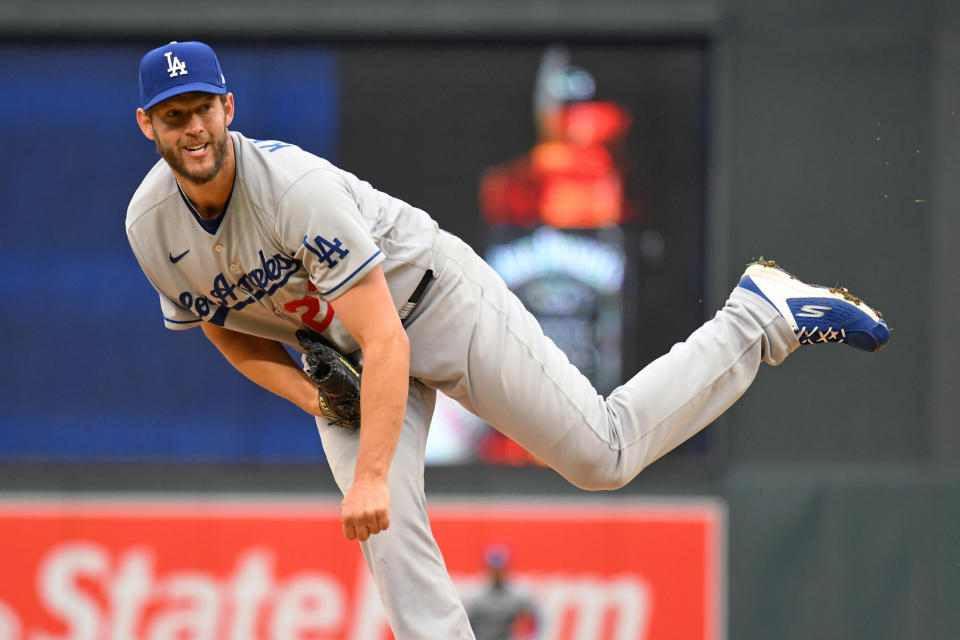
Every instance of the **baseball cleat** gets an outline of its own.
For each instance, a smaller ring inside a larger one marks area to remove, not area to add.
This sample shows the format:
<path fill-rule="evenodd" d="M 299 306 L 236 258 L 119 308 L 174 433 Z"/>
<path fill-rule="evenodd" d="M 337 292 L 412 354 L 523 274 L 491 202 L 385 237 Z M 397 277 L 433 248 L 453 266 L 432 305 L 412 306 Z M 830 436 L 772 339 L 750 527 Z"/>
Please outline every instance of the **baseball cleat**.
<path fill-rule="evenodd" d="M 890 339 L 890 331 L 880 312 L 871 308 L 844 288 L 805 284 L 771 261 L 761 259 L 749 265 L 737 285 L 758 294 L 773 306 L 790 324 L 801 344 L 811 344 L 831 342 L 841 342 L 861 350 L 873 352 L 880 350 Z"/>

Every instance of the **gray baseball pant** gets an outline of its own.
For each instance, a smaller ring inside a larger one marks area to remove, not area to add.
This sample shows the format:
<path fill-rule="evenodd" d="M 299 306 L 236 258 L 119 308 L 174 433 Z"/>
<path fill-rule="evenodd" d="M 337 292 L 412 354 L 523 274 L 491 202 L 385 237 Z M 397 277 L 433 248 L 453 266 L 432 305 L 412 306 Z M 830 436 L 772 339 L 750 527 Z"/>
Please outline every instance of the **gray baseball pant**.
<path fill-rule="evenodd" d="M 739 398 L 754 379 L 761 361 L 776 366 L 799 344 L 790 327 L 771 305 L 752 292 L 737 288 L 714 318 L 604 398 L 543 333 L 537 322 L 492 269 L 462 241 L 442 232 L 436 246 L 433 282 L 407 324 L 411 348 L 411 383 L 405 420 L 390 472 L 391 527 L 360 544 L 397 640 L 470 640 L 474 638 L 463 606 L 432 535 L 426 513 L 423 475 L 425 444 L 438 389 L 511 438 L 578 487 L 591 490 L 614 489 L 625 485 L 645 467 L 708 425 Z M 322 443 L 338 486 L 345 492 L 353 480 L 359 433 L 317 420 Z"/>

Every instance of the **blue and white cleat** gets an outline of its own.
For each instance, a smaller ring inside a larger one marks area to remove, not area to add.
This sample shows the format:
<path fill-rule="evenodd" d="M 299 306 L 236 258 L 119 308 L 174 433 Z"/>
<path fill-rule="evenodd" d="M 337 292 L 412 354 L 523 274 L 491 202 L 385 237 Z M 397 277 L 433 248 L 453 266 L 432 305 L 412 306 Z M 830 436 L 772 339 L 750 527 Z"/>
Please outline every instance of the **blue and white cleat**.
<path fill-rule="evenodd" d="M 750 264 L 739 281 L 738 286 L 758 294 L 773 306 L 790 324 L 801 344 L 811 344 L 831 342 L 842 342 L 861 350 L 873 352 L 878 351 L 889 341 L 890 331 L 880 312 L 871 308 L 844 288 L 805 284 L 772 262 L 762 259 Z"/>

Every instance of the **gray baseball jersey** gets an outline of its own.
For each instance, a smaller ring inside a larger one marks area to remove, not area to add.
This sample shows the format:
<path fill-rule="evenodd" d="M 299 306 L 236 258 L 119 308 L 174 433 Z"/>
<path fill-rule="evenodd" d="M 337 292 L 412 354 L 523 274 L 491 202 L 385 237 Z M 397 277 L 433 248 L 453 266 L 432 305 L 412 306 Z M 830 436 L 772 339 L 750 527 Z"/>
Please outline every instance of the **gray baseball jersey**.
<path fill-rule="evenodd" d="M 174 329 L 195 326 L 202 320 L 296 346 L 295 329 L 307 326 L 321 331 L 346 352 L 357 346 L 326 305 L 380 263 L 398 310 L 429 269 L 435 276 L 405 326 L 410 343 L 410 379 L 406 414 L 388 477 L 391 500 L 391 527 L 360 544 L 397 640 L 472 640 L 468 618 L 432 535 L 426 513 L 423 472 L 425 444 L 438 390 L 461 403 L 579 487 L 604 490 L 624 485 L 648 465 L 702 429 L 732 404 L 752 382 L 762 361 L 778 364 L 799 344 L 788 322 L 758 294 L 737 287 L 721 311 L 684 341 L 603 398 L 549 339 L 500 277 L 458 238 L 439 231 L 427 214 L 373 189 L 370 185 L 293 146 L 278 142 L 257 142 L 232 133 L 237 162 L 236 184 L 218 227 L 198 219 L 180 192 L 171 170 L 161 160 L 147 176 L 130 205 L 127 220 L 128 239 L 148 279 L 159 292 L 165 325 Z M 351 486 L 358 452 L 359 432 L 316 421 L 332 473 L 342 492 Z"/>
<path fill-rule="evenodd" d="M 356 351 L 357 344 L 338 320 L 329 303 L 376 266 L 381 263 L 398 310 L 418 284 L 431 260 L 438 225 L 425 213 L 372 188 L 368 183 L 293 145 L 275 141 L 256 141 L 232 132 L 237 168 L 233 192 L 216 229 L 198 217 L 163 159 L 148 174 L 130 202 L 126 223 L 129 242 L 148 279 L 159 294 L 165 327 L 185 330 L 204 320 L 230 329 L 273 339 L 298 347 L 295 331 L 306 326 L 322 333 L 345 352 Z"/>

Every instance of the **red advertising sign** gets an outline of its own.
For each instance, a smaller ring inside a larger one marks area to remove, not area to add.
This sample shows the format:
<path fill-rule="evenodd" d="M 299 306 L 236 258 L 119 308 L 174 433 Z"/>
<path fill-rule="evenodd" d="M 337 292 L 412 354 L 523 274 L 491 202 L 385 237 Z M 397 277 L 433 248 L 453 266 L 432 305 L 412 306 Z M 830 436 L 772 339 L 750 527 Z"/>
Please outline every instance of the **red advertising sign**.
<path fill-rule="evenodd" d="M 342 537 L 337 501 L 233 498 L 219 495 L 216 499 L 96 498 L 0 499 L 0 640 L 386 640 L 392 638 L 357 544 Z M 714 501 L 629 502 L 465 501 L 432 503 L 429 517 L 453 579 L 468 602 L 488 580 L 482 559 L 492 543 L 510 550 L 509 581 L 536 603 L 537 640 L 722 640 L 724 509 Z"/>

